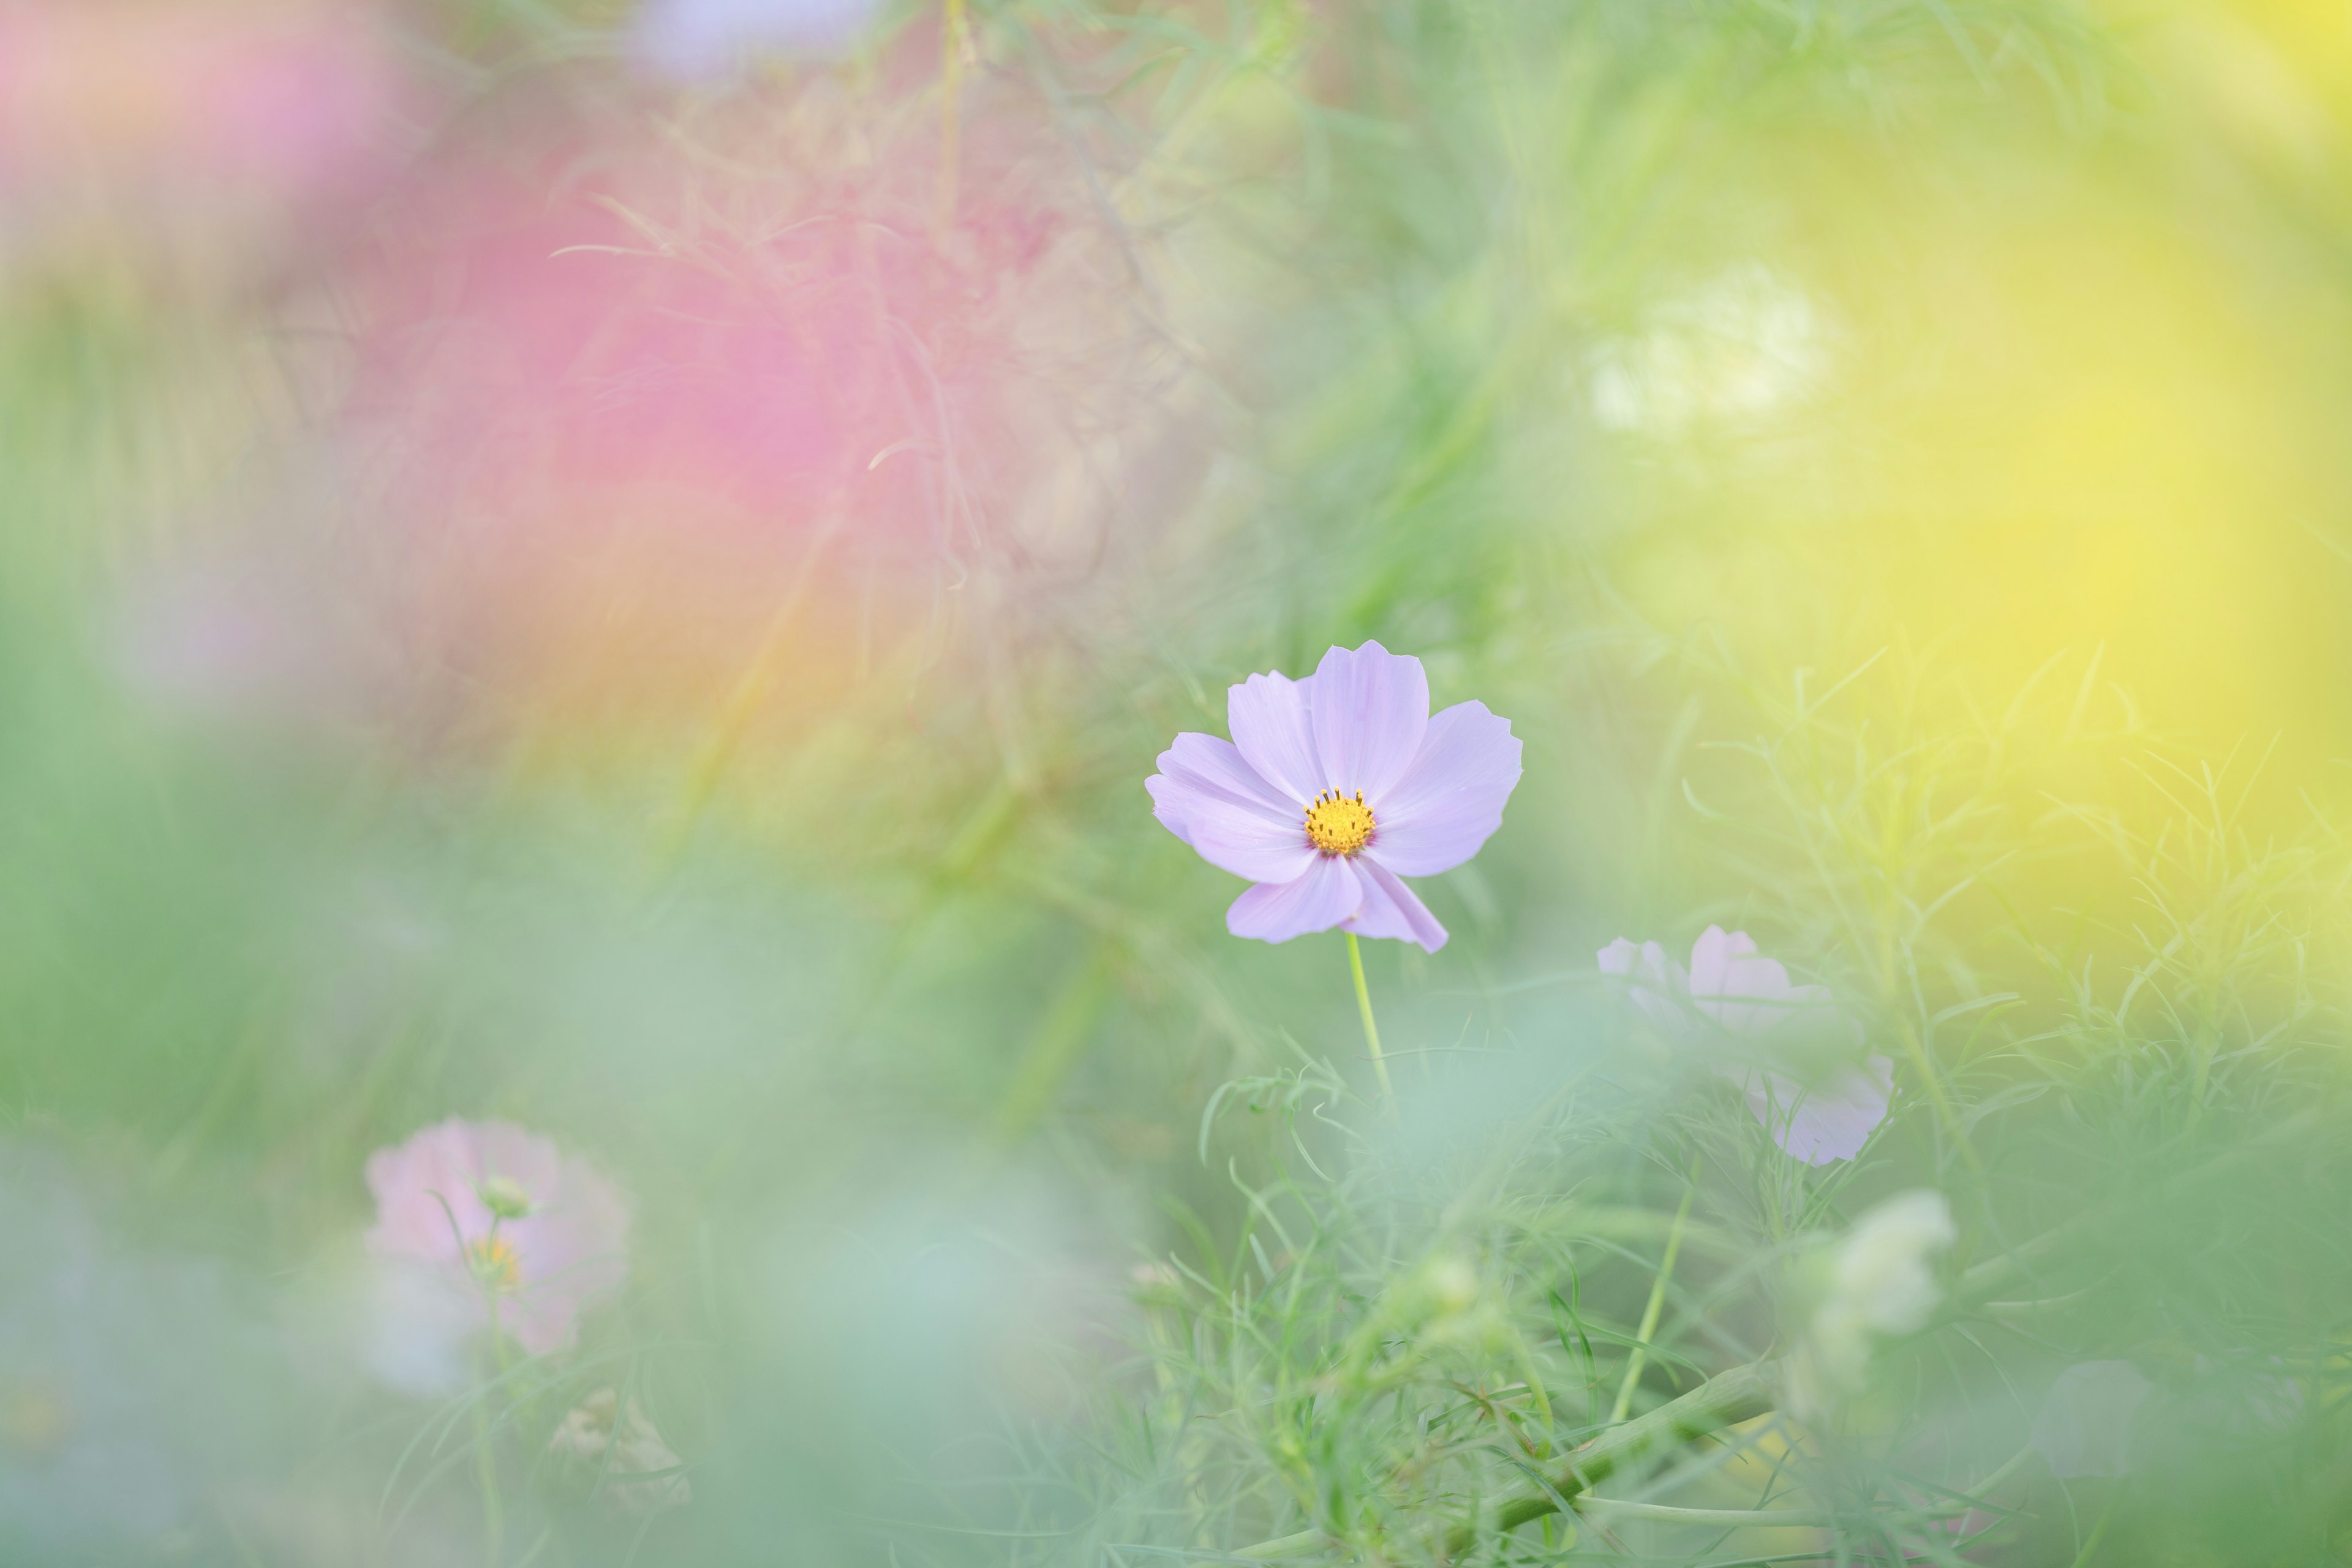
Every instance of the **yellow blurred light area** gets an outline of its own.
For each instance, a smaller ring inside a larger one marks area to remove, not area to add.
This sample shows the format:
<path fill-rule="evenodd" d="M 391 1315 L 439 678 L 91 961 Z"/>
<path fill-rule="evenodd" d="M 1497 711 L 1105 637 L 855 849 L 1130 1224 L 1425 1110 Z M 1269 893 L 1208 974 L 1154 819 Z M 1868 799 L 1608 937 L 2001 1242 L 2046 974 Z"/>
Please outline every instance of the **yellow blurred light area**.
<path fill-rule="evenodd" d="M 1833 676 L 1884 647 L 1914 649 L 1994 707 L 2054 654 L 2070 649 L 2130 694 L 2155 730 L 2215 754 L 2281 740 L 2281 762 L 2297 777 L 2352 747 L 2344 688 L 2352 662 L 2334 606 L 2352 575 L 2352 524 L 2334 406 L 2352 380 L 2352 341 L 2324 258 L 2271 213 L 2249 218 L 2228 192 L 2179 184 L 2120 153 L 2052 167 L 1986 171 L 1975 188 L 1910 200 L 1900 248 L 1919 264 L 1897 291 L 1840 279 L 1821 291 L 1831 321 L 1830 369 L 1811 405 L 1780 411 L 1798 453 L 1780 470 L 1758 465 L 1696 484 L 1669 479 L 1666 502 L 1699 523 L 1696 543 L 1663 534 L 1633 546 L 1628 577 L 1643 607 L 1664 626 L 1716 623 L 1761 668 L 1793 659 Z"/>
<path fill-rule="evenodd" d="M 2352 115 L 2352 18 L 2330 0 L 2225 0 L 2219 4 L 2181 6 L 2158 22 L 2155 55 L 2158 71 L 2196 92 L 2231 128 L 2268 136 L 2278 149 L 2309 160 L 2326 154 L 2323 140 L 2340 136 Z M 2105 8 L 2127 26 L 2132 20 L 2129 7 L 2110 4 Z"/>
<path fill-rule="evenodd" d="M 769 676 L 764 699 L 774 719 L 787 723 L 839 704 L 857 653 L 857 605 L 843 599 L 828 573 L 814 595 L 803 584 L 816 531 L 795 531 L 782 537 L 712 539 L 674 528 L 584 529 L 582 547 L 533 546 L 509 585 L 494 589 L 484 616 L 495 621 L 502 707 L 542 729 L 640 728 L 670 744 L 711 719 L 719 698 L 768 666 L 789 669 L 788 680 Z"/>

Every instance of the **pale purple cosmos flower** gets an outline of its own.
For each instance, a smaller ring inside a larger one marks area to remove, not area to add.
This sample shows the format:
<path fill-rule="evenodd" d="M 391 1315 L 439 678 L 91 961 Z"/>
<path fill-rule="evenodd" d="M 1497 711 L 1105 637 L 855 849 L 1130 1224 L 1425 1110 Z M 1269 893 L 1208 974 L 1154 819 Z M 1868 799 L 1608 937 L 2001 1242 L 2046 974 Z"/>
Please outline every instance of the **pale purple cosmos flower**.
<path fill-rule="evenodd" d="M 1180 733 L 1147 783 L 1158 818 L 1213 865 L 1257 883 L 1232 904 L 1226 921 L 1233 934 L 1277 942 L 1339 926 L 1360 936 L 1410 939 L 1433 953 L 1448 940 L 1444 928 L 1400 878 L 1434 875 L 1468 861 L 1498 826 L 1504 805 L 1520 775 L 1521 743 L 1483 703 L 1469 700 L 1432 715 L 1422 662 L 1369 641 L 1358 649 L 1329 648 L 1313 676 L 1295 681 L 1278 673 L 1258 674 L 1228 689 L 1230 742 L 1202 733 Z"/>
<path fill-rule="evenodd" d="M 1750 936 L 1712 926 L 1695 943 L 1688 970 L 1668 959 L 1660 944 L 1617 939 L 1597 954 L 1601 972 L 1628 980 L 1634 1006 L 1659 1032 L 1678 1044 L 1701 1044 L 1729 1036 L 1752 1050 L 1772 1039 L 1806 1044 L 1843 1031 L 1861 1046 L 1859 1024 L 1837 1009 L 1826 986 L 1793 984 L 1781 963 L 1760 956 Z M 1717 1060 L 1714 1069 L 1741 1085 L 1751 1111 L 1785 1152 L 1815 1166 L 1854 1157 L 1887 1112 L 1892 1086 L 1893 1063 L 1884 1056 L 1871 1055 L 1859 1067 L 1839 1062 L 1809 1085 L 1747 1060 Z"/>
<path fill-rule="evenodd" d="M 880 0 L 648 0 L 637 16 L 634 40 L 636 55 L 657 72 L 681 81 L 704 81 L 722 78 L 759 53 L 828 56 L 844 53 L 877 11 Z"/>
<path fill-rule="evenodd" d="M 630 1211 L 626 1200 L 584 1161 L 564 1155 L 551 1142 L 508 1122 L 450 1119 L 370 1156 L 365 1173 L 377 1205 L 377 1222 L 365 1239 L 370 1251 L 389 1261 L 421 1264 L 443 1283 L 467 1291 L 473 1321 L 494 1323 L 535 1355 L 571 1345 L 583 1310 L 623 1282 Z"/>

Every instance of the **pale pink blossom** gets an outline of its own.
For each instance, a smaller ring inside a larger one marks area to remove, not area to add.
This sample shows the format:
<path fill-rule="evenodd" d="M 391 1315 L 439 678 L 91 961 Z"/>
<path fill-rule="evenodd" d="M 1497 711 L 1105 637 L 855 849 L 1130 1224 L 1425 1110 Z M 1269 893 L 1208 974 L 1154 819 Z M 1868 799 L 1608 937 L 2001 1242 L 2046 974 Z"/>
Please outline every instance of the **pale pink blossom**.
<path fill-rule="evenodd" d="M 1255 675 L 1228 689 L 1229 742 L 1202 733 L 1180 733 L 1146 783 L 1160 821 L 1213 865 L 1258 884 L 1241 894 L 1227 912 L 1231 933 L 1276 942 L 1338 926 L 1359 935 L 1412 940 L 1433 953 L 1448 940 L 1445 930 L 1401 878 L 1436 875 L 1468 861 L 1498 827 L 1505 805 L 1520 776 L 1521 744 L 1506 721 L 1474 700 L 1433 714 L 1422 662 L 1368 641 L 1356 650 L 1330 647 L 1313 675 L 1296 681 L 1278 673 Z"/>
<path fill-rule="evenodd" d="M 370 1251 L 390 1261 L 424 1265 L 445 1283 L 466 1291 L 474 1322 L 493 1324 L 535 1355 L 572 1344 L 583 1309 L 617 1288 L 626 1275 L 625 1247 L 631 1215 L 627 1201 L 585 1161 L 563 1154 L 551 1141 L 507 1122 L 451 1120 L 421 1130 L 404 1142 L 370 1156 L 365 1173 L 377 1205 L 377 1222 L 365 1239 Z"/>
<path fill-rule="evenodd" d="M 1737 1047 L 1729 1058 L 1716 1050 L 1715 1070 L 1740 1084 L 1751 1111 L 1784 1152 L 1814 1166 L 1853 1158 L 1888 1112 L 1894 1065 L 1885 1056 L 1870 1055 L 1858 1065 L 1842 1062 L 1807 1082 L 1759 1064 L 1753 1055 L 1775 1043 L 1850 1036 L 1858 1050 L 1863 1037 L 1858 1023 L 1837 1008 L 1827 986 L 1793 984 L 1782 964 L 1760 955 L 1749 935 L 1710 926 L 1694 946 L 1688 969 L 1668 958 L 1659 943 L 1617 939 L 1597 954 L 1601 972 L 1626 980 L 1633 1005 L 1664 1036 L 1681 1045 Z"/>

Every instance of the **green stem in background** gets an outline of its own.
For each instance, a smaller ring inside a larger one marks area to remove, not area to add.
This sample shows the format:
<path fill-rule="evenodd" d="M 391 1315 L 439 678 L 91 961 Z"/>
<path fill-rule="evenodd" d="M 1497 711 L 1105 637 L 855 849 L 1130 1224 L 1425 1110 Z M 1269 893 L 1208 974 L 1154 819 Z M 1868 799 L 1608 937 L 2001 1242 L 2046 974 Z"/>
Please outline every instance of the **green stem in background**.
<path fill-rule="evenodd" d="M 761 710 L 786 675 L 794 646 L 792 637 L 801 608 L 813 589 L 816 571 L 846 514 L 836 510 L 827 514 L 817 527 L 751 659 L 731 688 L 711 731 L 697 755 L 673 816 L 656 849 L 656 874 L 666 879 L 682 858 L 702 816 Z"/>
<path fill-rule="evenodd" d="M 1638 1342 L 1633 1348 L 1610 1417 L 1611 1425 L 1624 1422 L 1645 1363 L 1647 1346 L 1656 1330 L 1670 1277 L 1675 1267 L 1696 1193 L 1698 1166 L 1696 1157 L 1683 1199 L 1671 1227 L 1662 1261 L 1635 1337 Z"/>
<path fill-rule="evenodd" d="M 478 1480 L 484 1513 L 484 1552 L 487 1568 L 499 1568 L 503 1559 L 504 1530 L 502 1503 L 499 1487 L 487 1394 L 476 1397 L 473 1406 L 473 1424 Z"/>
<path fill-rule="evenodd" d="M 994 1117 L 993 1142 L 999 1149 L 1014 1147 L 1054 1107 L 1064 1085 L 1081 1057 L 1111 992 L 1110 952 L 1100 943 L 1086 957 L 1049 1006 L 1014 1072 Z"/>
<path fill-rule="evenodd" d="M 1397 1108 L 1391 1081 L 1383 1057 L 1360 954 L 1360 940 L 1352 931 L 1345 933 L 1355 991 L 1370 1058 L 1380 1086 L 1381 1095 L 1392 1115 Z"/>
<path fill-rule="evenodd" d="M 1638 1462 L 1663 1447 L 1681 1445 L 1772 1410 L 1772 1389 L 1779 1384 L 1778 1369 L 1751 1364 L 1724 1373 L 1685 1394 L 1638 1417 L 1611 1428 L 1570 1453 L 1568 1463 L 1539 1489 L 1506 1500 L 1486 1523 L 1499 1537 L 1575 1501 L 1620 1469 Z M 1459 1561 L 1475 1549 L 1481 1531 L 1474 1524 L 1454 1526 L 1440 1534 L 1446 1560 Z"/>
<path fill-rule="evenodd" d="M 1426 1542 L 1440 1561 L 1459 1561 L 1472 1553 L 1483 1534 L 1505 1535 L 1528 1522 L 1556 1513 L 1617 1472 L 1668 1447 L 1678 1446 L 1770 1412 L 1780 1376 L 1778 1366 L 1750 1365 L 1732 1369 L 1639 1417 L 1609 1429 L 1570 1453 L 1567 1465 L 1533 1487 L 1504 1498 L 1490 1515 L 1476 1521 L 1438 1527 Z M 1333 1538 L 1322 1529 L 1313 1529 L 1238 1549 L 1230 1555 L 1252 1562 L 1285 1560 L 1328 1552 Z"/>
<path fill-rule="evenodd" d="M 2103 1510 L 2071 1568 L 2088 1568 L 2102 1543 L 2115 1513 L 2115 1500 L 2111 1498 L 2106 1507 Z"/>
<path fill-rule="evenodd" d="M 1970 1142 L 1937 1072 L 1924 1038 L 1906 1016 L 1901 1021 L 1898 1031 L 1903 1047 L 1918 1073 L 1938 1119 L 1971 1173 L 1982 1183 L 1987 1172 Z"/>
<path fill-rule="evenodd" d="M 1917 1072 L 1939 1122 L 1980 1185 L 1988 1174 L 1969 1139 L 1936 1067 L 1927 1039 L 1912 1019 L 1896 978 L 1900 971 L 1889 925 L 1882 920 L 1879 944 L 1879 981 L 1881 994 L 1888 999 L 1889 1012 L 1896 1020 L 1901 1044 Z"/>
<path fill-rule="evenodd" d="M 493 1431 L 491 1426 L 487 1390 L 473 1404 L 473 1422 L 477 1450 L 477 1466 L 484 1509 L 486 1568 L 499 1568 L 504 1559 L 504 1528 L 503 1507 L 498 1481 Z M 494 1386 L 503 1388 L 513 1367 L 500 1315 L 498 1289 L 486 1279 L 481 1284 L 489 1315 L 489 1340 L 499 1373 Z M 488 1237 L 495 1243 L 504 1215 L 494 1212 Z"/>

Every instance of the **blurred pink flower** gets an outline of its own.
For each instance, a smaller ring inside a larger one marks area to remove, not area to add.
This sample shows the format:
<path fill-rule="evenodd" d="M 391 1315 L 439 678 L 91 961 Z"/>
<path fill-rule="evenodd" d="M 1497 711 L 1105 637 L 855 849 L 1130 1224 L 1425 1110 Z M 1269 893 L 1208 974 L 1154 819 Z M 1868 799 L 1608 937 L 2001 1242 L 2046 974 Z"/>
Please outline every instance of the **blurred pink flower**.
<path fill-rule="evenodd" d="M 1750 936 L 1710 926 L 1695 943 L 1688 970 L 1668 959 L 1660 944 L 1617 939 L 1597 954 L 1601 972 L 1629 980 L 1632 1003 L 1659 1032 L 1680 1045 L 1699 1042 L 1710 1033 L 1762 1044 L 1776 1037 L 1806 1044 L 1843 1031 L 1862 1044 L 1859 1023 L 1838 1010 L 1826 986 L 1793 984 L 1781 963 L 1760 956 Z M 1854 1157 L 1887 1112 L 1892 1087 L 1892 1062 L 1872 1054 L 1859 1067 L 1842 1063 L 1810 1086 L 1748 1061 L 1717 1061 L 1715 1070 L 1740 1084 L 1754 1116 L 1784 1152 L 1813 1166 Z"/>
<path fill-rule="evenodd" d="M 1276 942 L 1338 926 L 1360 935 L 1411 940 L 1435 952 L 1448 934 L 1399 876 L 1432 876 L 1468 861 L 1499 826 L 1502 809 L 1521 774 L 1521 743 L 1481 701 L 1463 702 L 1432 716 L 1422 662 L 1369 641 L 1354 652 L 1332 647 L 1312 676 L 1296 682 L 1278 673 L 1254 676 L 1229 689 L 1230 742 L 1200 733 L 1180 733 L 1147 784 L 1160 821 L 1213 865 L 1256 882 L 1228 910 L 1232 933 Z"/>
<path fill-rule="evenodd" d="M 563 1155 L 551 1142 L 508 1122 L 450 1119 L 370 1156 L 365 1175 L 377 1205 L 377 1222 L 365 1239 L 371 1251 L 383 1258 L 425 1263 L 446 1281 L 469 1289 L 480 1321 L 494 1322 L 535 1355 L 572 1344 L 580 1314 L 592 1301 L 617 1288 L 625 1276 L 628 1202 L 585 1161 Z"/>
<path fill-rule="evenodd" d="M 782 633 L 796 672 L 761 715 L 836 705 L 863 661 L 935 616 L 928 584 L 964 569 L 973 546 L 1014 530 L 1033 562 L 1061 560 L 1073 540 L 1043 534 L 1068 444 L 1051 422 L 1076 376 L 1114 404 L 1126 396 L 1109 366 L 1070 360 L 1117 300 L 1070 282 L 1060 193 L 972 174 L 950 237 L 908 208 L 905 159 L 859 167 L 830 133 L 742 155 L 745 167 L 776 158 L 780 173 L 758 185 L 759 233 L 707 223 L 665 154 L 618 132 L 448 153 L 446 165 L 404 187 L 352 287 L 365 300 L 348 409 L 356 429 L 383 418 L 400 453 L 383 498 L 382 557 L 365 562 L 420 690 L 409 705 L 453 735 L 498 736 L 527 715 L 539 735 L 699 717 Z M 814 89 L 789 99 L 822 129 L 852 111 Z M 656 251 L 613 207 L 692 242 Z M 597 167 L 603 204 L 562 188 L 582 167 Z"/>
<path fill-rule="evenodd" d="M 92 0 L 17 0 L 0 5 L 0 197 L 20 200 L 30 195 L 73 203 L 130 195 L 121 210 L 223 208 L 257 196 L 275 202 L 314 195 L 367 165 L 383 148 L 396 94 L 394 75 L 363 5 L 299 0 L 254 0 L 246 4 L 106 4 Z"/>

